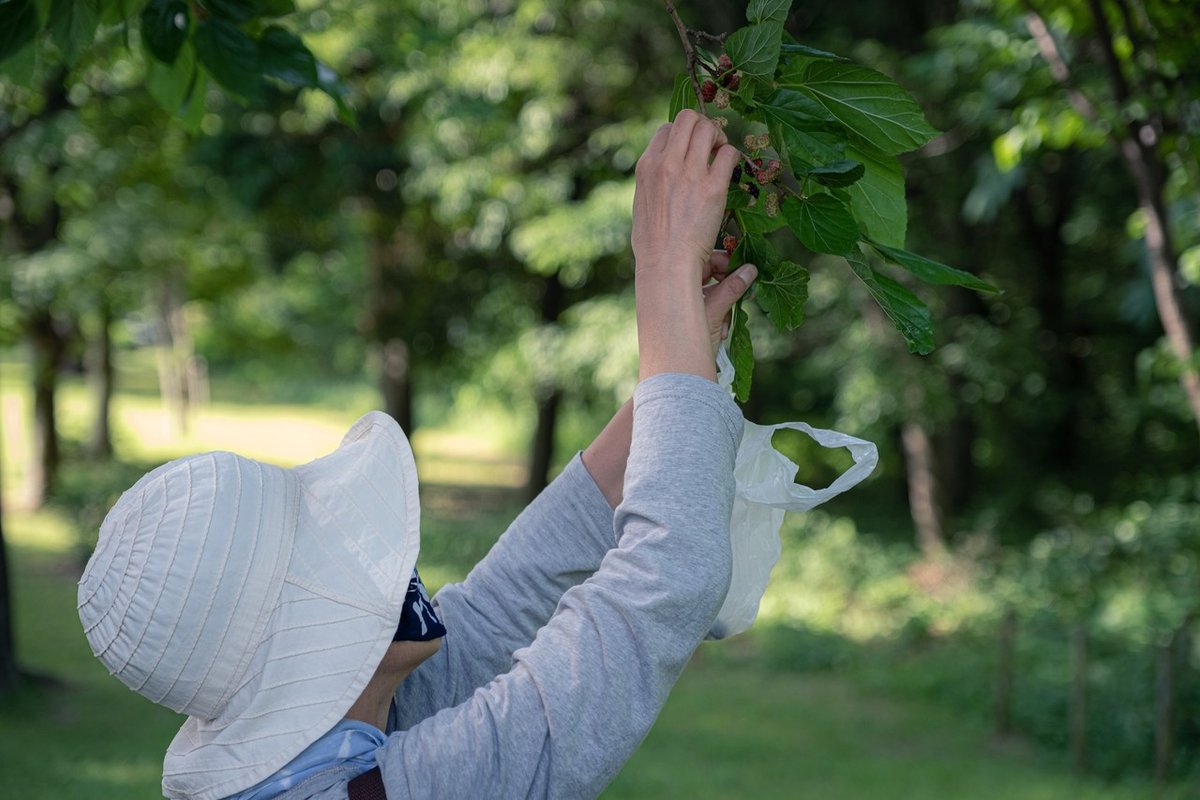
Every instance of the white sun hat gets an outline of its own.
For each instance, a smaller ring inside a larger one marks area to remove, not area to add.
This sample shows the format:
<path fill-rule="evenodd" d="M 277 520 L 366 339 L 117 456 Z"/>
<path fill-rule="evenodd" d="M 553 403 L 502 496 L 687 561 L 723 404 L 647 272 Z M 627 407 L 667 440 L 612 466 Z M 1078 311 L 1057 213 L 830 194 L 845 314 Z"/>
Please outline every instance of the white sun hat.
<path fill-rule="evenodd" d="M 379 411 L 358 419 L 334 453 L 290 470 L 221 451 L 174 460 L 148 473 L 120 498 L 103 523 L 98 544 L 79 583 L 79 614 L 93 652 L 128 688 L 189 717 L 170 745 L 164 761 L 163 792 L 169 798 L 217 800 L 253 786 L 282 767 L 343 718 L 374 673 L 393 637 L 419 549 L 419 507 L 416 469 L 410 445 L 395 420 Z"/>

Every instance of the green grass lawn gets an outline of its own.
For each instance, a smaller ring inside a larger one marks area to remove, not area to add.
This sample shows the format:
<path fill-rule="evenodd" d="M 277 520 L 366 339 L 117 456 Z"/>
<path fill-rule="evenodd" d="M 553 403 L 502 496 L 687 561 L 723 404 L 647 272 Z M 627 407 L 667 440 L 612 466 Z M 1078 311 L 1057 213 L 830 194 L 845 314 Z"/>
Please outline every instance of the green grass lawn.
<path fill-rule="evenodd" d="M 684 675 L 656 728 L 604 796 L 608 798 L 855 798 L 1131 800 L 1200 797 L 1200 791 L 1181 785 L 1157 794 L 1149 784 L 1108 785 L 1074 778 L 1062 762 L 1017 741 L 997 742 L 971 718 L 928 703 L 894 699 L 845 675 L 774 670 L 751 635 L 730 642 L 704 645 Z M 17 610 L 17 645 L 22 666 L 43 679 L 0 705 L 0 799 L 63 800 L 118 797 L 128 800 L 158 797 L 162 753 L 182 720 L 122 687 L 90 654 L 75 612 L 79 533 L 60 512 L 15 512 L 6 518 Z M 521 464 L 490 443 L 428 429 L 414 438 L 423 480 L 423 575 L 432 587 L 462 578 L 520 507 Z M 219 403 L 203 413 L 190 437 L 177 443 L 164 436 L 157 402 L 143 395 L 121 395 L 117 407 L 122 458 L 157 461 L 186 451 L 227 447 L 283 463 L 303 461 L 327 451 L 361 408 Z M 0 408 L 4 412 L 6 486 L 12 486 L 28 441 L 22 416 L 27 409 L 19 386 L 10 380 L 0 386 Z M 86 398 L 80 386 L 70 385 L 64 395 L 64 418 L 78 431 L 86 417 Z"/>

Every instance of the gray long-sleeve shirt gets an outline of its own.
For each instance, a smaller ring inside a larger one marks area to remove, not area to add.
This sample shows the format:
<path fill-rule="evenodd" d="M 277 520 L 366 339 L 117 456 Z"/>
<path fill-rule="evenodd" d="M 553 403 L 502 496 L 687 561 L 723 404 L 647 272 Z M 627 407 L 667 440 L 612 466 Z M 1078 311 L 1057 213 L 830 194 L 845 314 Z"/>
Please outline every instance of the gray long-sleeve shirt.
<path fill-rule="evenodd" d="M 663 374 L 645 380 L 635 389 L 633 435 L 622 501 L 613 513 L 577 455 L 562 474 L 521 514 L 462 584 L 446 585 L 434 598 L 448 634 L 440 651 L 405 680 L 397 692 L 390 736 L 376 753 L 390 800 L 446 798 L 586 798 L 598 795 L 642 741 L 692 652 L 708 631 L 724 599 L 730 576 L 729 522 L 733 499 L 733 466 L 743 418 L 727 392 L 708 380 L 685 374 Z M 281 796 L 281 800 L 343 800 L 354 769 L 336 767 L 312 777 Z"/>

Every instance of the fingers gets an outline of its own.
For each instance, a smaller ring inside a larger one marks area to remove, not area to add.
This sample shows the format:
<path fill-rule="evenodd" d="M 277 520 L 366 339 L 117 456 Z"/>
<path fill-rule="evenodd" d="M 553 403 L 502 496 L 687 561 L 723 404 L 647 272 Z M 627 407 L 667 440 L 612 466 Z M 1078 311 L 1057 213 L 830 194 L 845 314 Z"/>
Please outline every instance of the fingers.
<path fill-rule="evenodd" d="M 695 128 L 704 119 L 698 113 L 690 109 L 684 109 L 676 117 L 670 128 L 669 137 L 664 154 L 667 159 L 679 161 L 685 161 Z"/>
<path fill-rule="evenodd" d="M 720 177 L 726 185 L 729 181 L 740 154 L 733 145 L 726 143 L 721 145 L 714 156 L 711 168 L 711 173 L 714 178 Z"/>
<path fill-rule="evenodd" d="M 646 149 L 645 153 L 659 154 L 666 146 L 672 126 L 671 123 L 663 123 L 657 130 Z"/>
<path fill-rule="evenodd" d="M 719 127 L 709 119 L 703 118 L 694 126 L 686 156 L 689 163 L 693 165 L 707 167 L 712 156 L 714 149 L 721 144 L 719 137 L 725 136 Z"/>

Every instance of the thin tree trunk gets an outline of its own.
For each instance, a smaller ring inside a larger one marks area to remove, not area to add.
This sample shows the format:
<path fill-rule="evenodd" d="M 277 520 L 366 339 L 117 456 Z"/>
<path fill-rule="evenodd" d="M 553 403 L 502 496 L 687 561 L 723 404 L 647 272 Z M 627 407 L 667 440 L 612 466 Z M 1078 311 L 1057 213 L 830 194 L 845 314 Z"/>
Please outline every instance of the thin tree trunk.
<path fill-rule="evenodd" d="M 1177 255 L 1170 231 L 1164 198 L 1165 170 L 1158 152 L 1159 134 L 1150 122 L 1134 119 L 1128 122 L 1123 136 L 1117 137 L 1119 154 L 1134 183 L 1139 205 L 1145 220 L 1145 244 L 1156 308 L 1168 342 L 1180 365 L 1179 380 L 1191 412 L 1200 432 L 1200 372 L 1193 360 L 1194 337 L 1183 310 L 1177 278 Z M 1095 108 L 1084 94 L 1072 85 L 1070 70 L 1057 44 L 1040 15 L 1031 10 L 1026 16 L 1031 33 L 1054 78 L 1067 88 L 1070 101 L 1088 119 L 1097 119 Z M 1133 102 L 1131 88 L 1115 52 L 1113 33 L 1100 0 L 1087 0 L 1097 33 L 1096 40 L 1109 74 L 1109 82 L 1117 107 L 1126 108 Z"/>
<path fill-rule="evenodd" d="M 407 434 L 411 435 L 413 424 L 412 391 L 410 351 L 406 342 L 398 338 L 391 338 L 379 345 L 381 367 L 379 381 L 379 386 L 387 413 L 393 417 Z"/>
<path fill-rule="evenodd" d="M 555 435 L 559 408 L 562 398 L 561 387 L 554 385 L 535 387 L 535 399 L 537 407 L 536 425 L 531 443 L 526 491 L 527 499 L 531 500 L 543 490 L 549 481 L 549 471 L 553 458 Z M 555 273 L 547 278 L 542 297 L 541 318 L 542 325 L 555 325 L 562 311 L 565 299 L 565 288 Z"/>
<path fill-rule="evenodd" d="M 184 309 L 183 278 L 179 269 L 173 269 L 164 279 L 160 292 L 159 302 L 160 346 L 158 352 L 158 366 L 160 390 L 167 415 L 168 429 L 176 436 L 186 435 L 190 427 L 191 405 L 188 389 L 189 384 L 188 373 L 195 353 Z"/>
<path fill-rule="evenodd" d="M 1139 206 L 1145 218 L 1145 242 L 1157 311 L 1170 346 L 1181 366 L 1179 380 L 1194 418 L 1200 431 L 1200 372 L 1193 360 L 1194 337 L 1183 311 L 1177 276 L 1177 256 L 1169 225 L 1164 194 L 1166 172 L 1158 151 L 1158 134 L 1150 123 L 1132 119 L 1127 125 L 1126 135 L 1119 140 L 1119 152 L 1135 185 Z M 1114 96 L 1120 108 L 1129 106 L 1132 99 L 1131 89 L 1114 50 L 1114 37 L 1100 0 L 1088 0 Z"/>
<path fill-rule="evenodd" d="M 909 421 L 903 424 L 901 432 L 908 486 L 910 509 L 916 532 L 918 546 L 925 556 L 941 555 L 946 550 L 940 509 L 937 498 L 937 486 L 934 468 L 932 443 L 926 429 L 919 422 Z"/>
<path fill-rule="evenodd" d="M 94 456 L 102 458 L 112 457 L 113 451 L 111 432 L 111 402 L 113 394 L 114 375 L 111 338 L 112 312 L 111 305 L 101 297 L 99 311 L 99 327 L 89 349 L 90 375 L 93 386 L 95 409 L 95 417 L 89 449 Z"/>
<path fill-rule="evenodd" d="M 1088 660 L 1088 637 L 1086 628 L 1082 625 L 1077 625 L 1072 629 L 1070 638 L 1072 675 L 1069 710 L 1069 747 L 1074 768 L 1081 773 L 1087 770 L 1087 731 L 1088 701 L 1087 682 Z"/>
<path fill-rule="evenodd" d="M 531 501 L 547 486 L 554 450 L 554 442 L 558 412 L 563 394 L 559 388 L 552 388 L 545 397 L 540 397 L 537 402 L 537 421 L 531 448 L 528 481 L 526 489 L 527 501 Z"/>
<path fill-rule="evenodd" d="M 29 501 L 32 508 L 39 508 L 46 502 L 56 481 L 61 459 L 61 451 L 56 416 L 56 396 L 58 372 L 65 343 L 56 326 L 56 322 L 48 310 L 40 310 L 30 317 L 27 329 L 33 352 L 34 431 L 35 435 L 34 461 L 32 465 Z"/>

